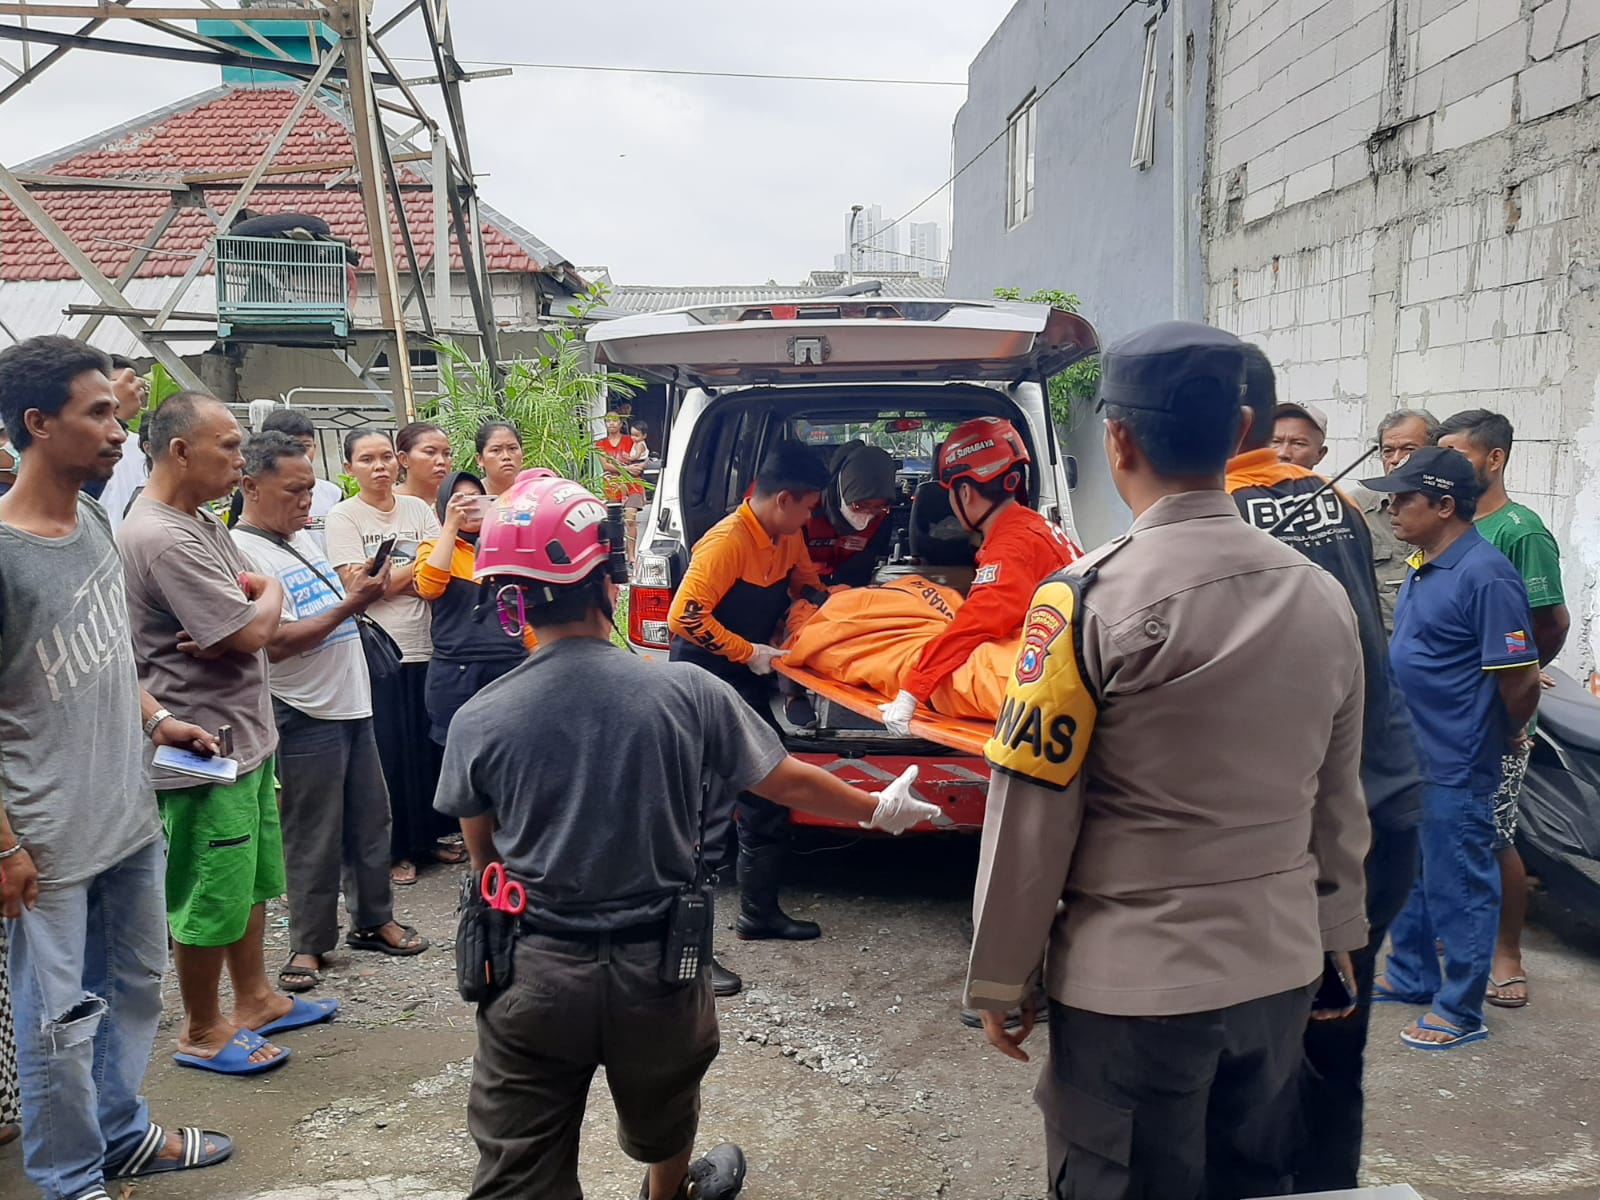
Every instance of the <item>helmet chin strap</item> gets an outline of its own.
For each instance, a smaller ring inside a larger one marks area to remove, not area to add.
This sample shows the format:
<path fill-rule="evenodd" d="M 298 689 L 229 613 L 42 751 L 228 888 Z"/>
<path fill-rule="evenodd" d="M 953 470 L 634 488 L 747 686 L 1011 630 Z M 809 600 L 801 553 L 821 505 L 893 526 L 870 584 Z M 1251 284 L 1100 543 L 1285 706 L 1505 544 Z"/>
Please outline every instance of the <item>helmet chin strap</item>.
<path fill-rule="evenodd" d="M 983 524 L 994 512 L 998 504 L 991 502 L 988 508 L 979 519 L 973 520 L 969 514 L 961 498 L 959 482 L 952 490 L 951 499 L 953 508 L 964 525 L 972 532 L 981 532 Z"/>

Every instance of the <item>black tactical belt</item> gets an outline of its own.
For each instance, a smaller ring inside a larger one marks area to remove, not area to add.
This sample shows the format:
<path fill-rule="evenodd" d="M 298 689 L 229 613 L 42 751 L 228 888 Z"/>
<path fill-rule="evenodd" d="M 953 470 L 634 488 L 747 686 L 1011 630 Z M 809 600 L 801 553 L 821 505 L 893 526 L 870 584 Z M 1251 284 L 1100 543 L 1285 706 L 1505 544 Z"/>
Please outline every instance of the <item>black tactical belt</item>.
<path fill-rule="evenodd" d="M 612 930 L 586 932 L 561 930 L 543 927 L 525 918 L 519 923 L 522 935 L 536 935 L 552 939 L 588 945 L 598 945 L 604 942 L 614 945 L 628 945 L 664 941 L 668 931 L 668 920 L 660 919 L 648 923 L 627 926 Z"/>

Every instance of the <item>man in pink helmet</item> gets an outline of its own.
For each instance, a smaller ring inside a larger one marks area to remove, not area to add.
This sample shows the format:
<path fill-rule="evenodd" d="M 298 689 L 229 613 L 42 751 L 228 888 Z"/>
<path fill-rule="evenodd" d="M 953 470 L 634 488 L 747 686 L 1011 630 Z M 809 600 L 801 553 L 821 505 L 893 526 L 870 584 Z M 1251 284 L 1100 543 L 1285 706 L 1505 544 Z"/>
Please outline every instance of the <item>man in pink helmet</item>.
<path fill-rule="evenodd" d="M 612 645 L 613 607 L 627 570 L 621 518 L 580 485 L 537 469 L 523 473 L 497 502 L 480 534 L 475 578 L 492 586 L 508 634 L 530 624 L 538 633 L 539 651 L 463 705 L 450 727 L 436 808 L 460 819 L 475 873 L 500 863 L 522 907 L 511 984 L 480 1006 L 468 1118 L 481 1158 L 471 1196 L 576 1196 L 580 1126 L 593 1073 L 604 1065 L 625 1153 L 649 1165 L 640 1200 L 728 1200 L 742 1187 L 746 1167 L 739 1147 L 724 1143 L 691 1164 L 702 1077 L 719 1049 L 716 1013 L 706 967 L 710 960 L 710 893 L 699 843 L 705 787 L 715 777 L 784 805 L 896 834 L 938 811 L 912 796 L 914 768 L 874 796 L 786 755 L 777 735 L 721 680 L 691 664 L 648 662 Z"/>

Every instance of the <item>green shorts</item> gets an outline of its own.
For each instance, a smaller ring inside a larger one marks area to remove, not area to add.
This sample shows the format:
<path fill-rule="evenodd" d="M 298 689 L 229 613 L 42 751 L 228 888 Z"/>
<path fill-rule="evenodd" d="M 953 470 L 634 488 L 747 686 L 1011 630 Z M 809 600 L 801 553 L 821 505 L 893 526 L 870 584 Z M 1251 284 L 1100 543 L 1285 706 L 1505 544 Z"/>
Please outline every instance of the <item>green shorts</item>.
<path fill-rule="evenodd" d="M 272 758 L 230 784 L 210 784 L 157 792 L 158 804 L 168 844 L 166 879 L 167 912 L 172 938 L 180 944 L 198 947 L 228 946 L 240 940 L 245 933 L 253 906 L 285 893 L 285 868 Z"/>

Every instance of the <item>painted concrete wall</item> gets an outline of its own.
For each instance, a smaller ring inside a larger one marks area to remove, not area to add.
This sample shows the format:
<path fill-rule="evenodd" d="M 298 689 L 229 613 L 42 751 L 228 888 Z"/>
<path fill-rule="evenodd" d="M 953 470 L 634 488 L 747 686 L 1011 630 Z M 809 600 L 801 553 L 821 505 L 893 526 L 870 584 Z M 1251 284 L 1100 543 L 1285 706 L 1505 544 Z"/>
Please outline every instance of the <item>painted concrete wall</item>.
<path fill-rule="evenodd" d="M 954 183 L 949 296 L 988 297 L 996 286 L 1056 288 L 1079 294 L 1083 312 L 1106 341 L 1172 315 L 1171 16 L 1159 26 L 1154 166 L 1142 171 L 1129 167 L 1148 21 L 1159 8 L 1129 7 L 1091 49 L 1085 49 L 1124 6 L 1122 0 L 1019 0 L 969 68 L 969 97 L 954 121 L 954 167 L 982 154 Z M 1067 441 L 1080 462 L 1080 482 L 1072 500 L 1080 535 L 1091 545 L 1125 530 L 1129 515 L 1111 487 L 1104 465 L 1099 423 L 1086 411 L 1076 414 Z M 1188 159 L 1195 205 L 1191 218 L 1191 316 L 1202 311 L 1198 202 L 1203 178 L 1211 20 L 1209 0 L 1188 0 L 1186 20 L 1193 43 L 1189 79 Z M 1007 119 L 1031 91 L 1041 92 L 1081 53 L 1083 58 L 1039 100 L 1033 215 L 1014 229 L 1006 229 Z"/>
<path fill-rule="evenodd" d="M 1513 495 L 1541 511 L 1565 549 L 1565 588 L 1575 624 L 1563 664 L 1588 673 L 1600 651 L 1600 124 L 1600 0 L 1324 0 L 1226 0 L 1218 4 L 1211 170 L 1206 187 L 1205 245 L 1207 318 L 1262 344 L 1277 367 L 1282 398 L 1319 404 L 1330 414 L 1331 464 L 1342 467 L 1367 447 L 1381 415 L 1397 407 L 1424 407 L 1442 417 L 1472 406 L 1504 411 L 1518 432 L 1506 479 Z"/>

